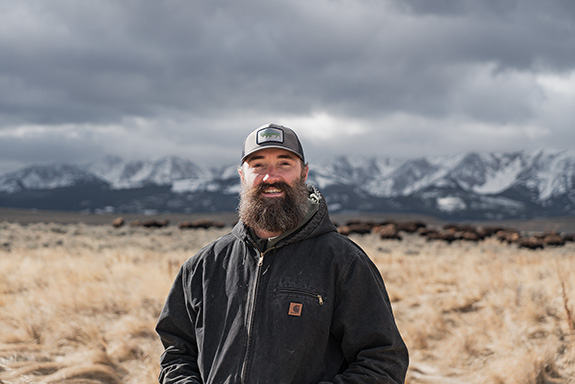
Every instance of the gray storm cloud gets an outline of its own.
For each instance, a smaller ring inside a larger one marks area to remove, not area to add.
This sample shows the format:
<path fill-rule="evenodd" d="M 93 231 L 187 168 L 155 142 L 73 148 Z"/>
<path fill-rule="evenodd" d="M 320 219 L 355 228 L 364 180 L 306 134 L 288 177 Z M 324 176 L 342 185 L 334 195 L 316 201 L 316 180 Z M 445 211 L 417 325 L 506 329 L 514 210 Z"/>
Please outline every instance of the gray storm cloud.
<path fill-rule="evenodd" d="M 271 120 L 295 128 L 318 158 L 345 153 L 369 155 L 412 156 L 470 151 L 516 150 L 537 147 L 573 148 L 575 112 L 575 4 L 571 1 L 422 1 L 270 1 L 256 0 L 238 2 L 169 0 L 164 2 L 144 1 L 1 1 L 0 31 L 0 170 L 30 163 L 50 160 L 80 162 L 111 154 L 130 157 L 174 154 L 212 162 L 234 162 L 241 142 L 250 130 Z"/>

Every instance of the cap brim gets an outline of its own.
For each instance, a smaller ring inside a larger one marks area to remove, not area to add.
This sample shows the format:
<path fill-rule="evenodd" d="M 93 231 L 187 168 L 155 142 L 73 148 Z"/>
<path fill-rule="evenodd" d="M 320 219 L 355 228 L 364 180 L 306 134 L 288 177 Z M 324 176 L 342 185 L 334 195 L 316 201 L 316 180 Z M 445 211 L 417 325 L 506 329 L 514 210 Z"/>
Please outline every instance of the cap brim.
<path fill-rule="evenodd" d="M 257 148 L 256 148 L 243 156 L 241 160 L 241 163 L 245 162 L 246 159 L 253 154 L 257 152 L 265 149 L 272 148 L 282 149 L 286 151 L 290 152 L 297 156 L 297 157 L 303 161 L 303 159 L 300 154 L 295 151 L 285 147 L 286 146 L 278 145 L 271 144 L 269 145 L 263 145 Z"/>

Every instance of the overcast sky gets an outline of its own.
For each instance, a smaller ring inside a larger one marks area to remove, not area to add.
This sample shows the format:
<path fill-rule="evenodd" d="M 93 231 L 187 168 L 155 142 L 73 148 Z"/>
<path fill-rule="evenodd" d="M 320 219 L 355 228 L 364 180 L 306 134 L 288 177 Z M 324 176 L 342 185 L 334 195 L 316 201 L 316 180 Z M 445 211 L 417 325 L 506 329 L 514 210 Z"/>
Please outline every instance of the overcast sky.
<path fill-rule="evenodd" d="M 80 0 L 0 0 L 0 174 L 34 163 L 59 162 L 82 163 L 115 154 L 129 160 L 176 154 L 206 164 L 233 164 L 239 159 L 243 140 L 251 130 L 270 121 L 294 128 L 300 136 L 311 163 L 343 154 L 406 158 L 427 155 L 449 155 L 468 151 L 495 152 L 542 148 L 575 149 L 575 0 L 228 0 Z"/>

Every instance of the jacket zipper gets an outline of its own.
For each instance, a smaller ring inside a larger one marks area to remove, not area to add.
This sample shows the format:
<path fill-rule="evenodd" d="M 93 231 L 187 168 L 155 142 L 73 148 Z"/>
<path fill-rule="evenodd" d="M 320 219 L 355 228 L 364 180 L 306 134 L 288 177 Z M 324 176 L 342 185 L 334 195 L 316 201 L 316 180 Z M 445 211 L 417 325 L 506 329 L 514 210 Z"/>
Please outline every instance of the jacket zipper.
<path fill-rule="evenodd" d="M 241 383 L 247 383 L 247 368 L 250 352 L 252 333 L 253 324 L 255 319 L 255 308 L 260 278 L 262 273 L 262 269 L 264 261 L 264 257 L 265 253 L 275 248 L 270 248 L 263 252 L 262 253 L 256 245 L 256 249 L 260 252 L 260 255 L 257 266 L 257 273 L 254 284 L 252 292 L 251 302 L 249 304 L 249 309 L 247 329 L 247 337 L 246 350 L 244 362 L 242 367 L 241 378 Z"/>
<path fill-rule="evenodd" d="M 299 289 L 289 288 L 278 288 L 277 290 L 276 288 L 276 293 L 279 292 L 283 292 L 297 294 L 312 297 L 318 300 L 319 305 L 321 306 L 325 303 L 324 302 L 322 295 Z"/>

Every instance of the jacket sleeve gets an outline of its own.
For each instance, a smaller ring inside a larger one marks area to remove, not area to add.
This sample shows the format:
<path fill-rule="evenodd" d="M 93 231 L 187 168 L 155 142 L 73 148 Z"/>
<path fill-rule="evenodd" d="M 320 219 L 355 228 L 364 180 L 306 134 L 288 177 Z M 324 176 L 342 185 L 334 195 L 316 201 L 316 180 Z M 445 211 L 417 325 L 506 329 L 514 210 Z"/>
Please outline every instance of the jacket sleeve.
<path fill-rule="evenodd" d="M 347 365 L 344 371 L 336 376 L 331 382 L 335 384 L 404 383 L 409 361 L 407 347 L 403 341 L 395 322 L 390 302 L 381 274 L 365 253 L 360 251 L 347 268 L 337 297 L 332 326 L 332 331 L 341 342 L 341 346 Z"/>
<path fill-rule="evenodd" d="M 165 349 L 160 359 L 161 369 L 158 381 L 162 384 L 203 384 L 197 360 L 198 354 L 194 324 L 195 314 L 189 296 L 189 290 L 185 289 L 186 283 L 184 267 L 182 268 L 175 279 L 157 323 L 156 330 Z"/>

